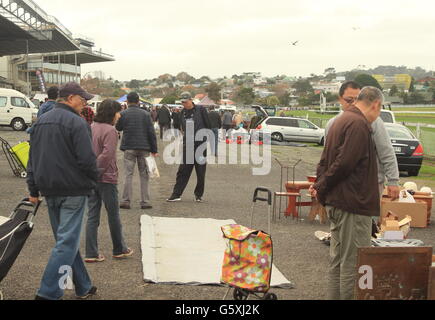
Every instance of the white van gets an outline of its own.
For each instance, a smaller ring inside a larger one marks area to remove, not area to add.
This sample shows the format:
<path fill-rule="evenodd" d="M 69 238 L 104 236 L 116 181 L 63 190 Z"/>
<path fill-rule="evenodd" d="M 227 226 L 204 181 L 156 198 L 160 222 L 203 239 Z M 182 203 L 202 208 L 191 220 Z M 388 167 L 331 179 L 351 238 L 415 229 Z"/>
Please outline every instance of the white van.
<path fill-rule="evenodd" d="M 32 102 L 23 94 L 15 90 L 10 89 L 6 89 L 0 88 L 0 126 L 10 126 L 13 130 L 18 131 L 24 131 L 27 127 L 32 125 L 36 120 L 38 110 Z"/>

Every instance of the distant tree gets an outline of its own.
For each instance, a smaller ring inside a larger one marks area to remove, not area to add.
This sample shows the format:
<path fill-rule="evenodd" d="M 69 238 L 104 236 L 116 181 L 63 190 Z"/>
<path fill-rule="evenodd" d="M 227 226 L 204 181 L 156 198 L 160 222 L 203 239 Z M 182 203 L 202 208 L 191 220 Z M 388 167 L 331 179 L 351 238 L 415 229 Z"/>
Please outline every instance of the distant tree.
<path fill-rule="evenodd" d="M 140 88 L 141 84 L 139 80 L 134 79 L 132 80 L 127 84 L 129 88 L 134 89 L 136 89 Z"/>
<path fill-rule="evenodd" d="M 430 85 L 428 81 L 425 81 L 424 83 L 424 87 L 430 87 Z"/>
<path fill-rule="evenodd" d="M 368 86 L 372 86 L 382 90 L 382 88 L 378 82 L 375 78 L 368 74 L 360 74 L 353 80 L 358 83 L 363 87 Z"/>
<path fill-rule="evenodd" d="M 252 104 L 255 98 L 255 94 L 252 88 L 248 88 L 242 87 L 236 94 L 236 101 L 246 105 Z"/>
<path fill-rule="evenodd" d="M 280 102 L 278 98 L 279 97 L 273 96 L 269 96 L 268 98 L 267 96 L 266 102 L 268 106 L 276 106 L 280 104 Z"/>
<path fill-rule="evenodd" d="M 330 92 L 327 92 L 326 95 L 326 102 L 334 102 L 338 101 L 338 96 L 339 98 L 338 94 L 334 94 Z"/>
<path fill-rule="evenodd" d="M 394 96 L 397 95 L 398 91 L 398 89 L 396 85 L 393 85 L 390 90 L 389 94 L 390 96 Z"/>
<path fill-rule="evenodd" d="M 293 84 L 292 88 L 296 89 L 296 92 L 300 94 L 305 94 L 313 91 L 313 88 L 308 80 L 299 80 Z"/>
<path fill-rule="evenodd" d="M 415 89 L 414 85 L 415 81 L 414 77 L 411 77 L 411 83 L 409 88 L 409 92 L 414 92 L 415 90 Z"/>
<path fill-rule="evenodd" d="M 221 97 L 221 87 L 215 82 L 210 83 L 205 89 L 210 99 L 217 103 L 220 101 Z"/>
<path fill-rule="evenodd" d="M 283 94 L 283 95 L 279 97 L 280 104 L 283 106 L 287 106 L 289 105 L 291 100 L 290 95 L 290 93 L 287 93 Z"/>
<path fill-rule="evenodd" d="M 406 103 L 409 104 L 421 104 L 426 102 L 424 98 L 424 96 L 417 92 L 413 92 L 408 95 Z"/>
<path fill-rule="evenodd" d="M 170 94 L 166 96 L 161 100 L 161 102 L 159 103 L 164 104 L 175 104 L 175 103 L 178 98 L 175 94 Z"/>

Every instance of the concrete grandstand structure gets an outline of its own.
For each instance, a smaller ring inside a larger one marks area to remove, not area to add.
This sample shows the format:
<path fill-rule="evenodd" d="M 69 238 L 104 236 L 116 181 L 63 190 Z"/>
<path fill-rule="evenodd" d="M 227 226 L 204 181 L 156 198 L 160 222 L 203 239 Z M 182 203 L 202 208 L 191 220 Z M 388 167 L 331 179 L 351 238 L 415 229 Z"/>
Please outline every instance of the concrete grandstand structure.
<path fill-rule="evenodd" d="M 47 88 L 51 85 L 60 85 L 69 81 L 81 82 L 81 64 L 113 61 L 115 57 L 93 49 L 95 44 L 93 40 L 82 36 L 74 38 L 72 33 L 54 17 L 49 15 L 32 0 L 0 0 L 0 87 L 14 88 L 30 96 L 35 93 L 45 91 L 40 85 L 40 79 L 36 74 L 42 74 Z"/>

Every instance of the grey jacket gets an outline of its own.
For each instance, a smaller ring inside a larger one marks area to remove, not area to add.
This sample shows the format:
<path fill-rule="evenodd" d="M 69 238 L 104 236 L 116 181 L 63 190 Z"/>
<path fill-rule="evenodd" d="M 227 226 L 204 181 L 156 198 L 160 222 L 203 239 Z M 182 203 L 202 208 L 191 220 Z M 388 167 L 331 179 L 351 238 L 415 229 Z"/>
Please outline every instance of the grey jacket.
<path fill-rule="evenodd" d="M 157 154 L 157 142 L 155 132 L 150 113 L 141 109 L 136 105 L 130 105 L 127 110 L 121 112 L 121 116 L 116 125 L 116 130 L 123 131 L 123 135 L 120 149 L 123 151 L 128 150 L 142 150 Z"/>
<path fill-rule="evenodd" d="M 389 186 L 399 186 L 399 173 L 397 159 L 394 150 L 392 146 L 391 141 L 382 119 L 379 116 L 372 124 L 373 135 L 373 139 L 375 144 L 378 163 L 378 180 L 379 184 L 385 183 Z M 329 120 L 325 128 L 325 138 L 327 138 L 328 132 L 330 128 L 334 122 L 342 113 L 333 118 Z"/>

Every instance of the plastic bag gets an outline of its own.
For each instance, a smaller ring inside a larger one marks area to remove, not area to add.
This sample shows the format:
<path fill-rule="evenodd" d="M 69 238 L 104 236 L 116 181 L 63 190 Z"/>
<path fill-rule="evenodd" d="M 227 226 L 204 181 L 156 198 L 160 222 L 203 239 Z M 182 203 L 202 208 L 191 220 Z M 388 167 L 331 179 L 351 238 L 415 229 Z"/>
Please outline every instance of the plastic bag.
<path fill-rule="evenodd" d="M 154 125 L 154 129 L 156 132 L 161 130 L 160 129 L 160 128 L 157 122 L 155 122 Z"/>
<path fill-rule="evenodd" d="M 404 190 L 401 190 L 399 196 L 399 202 L 411 203 L 415 203 L 415 199 L 414 198 L 408 191 Z"/>
<path fill-rule="evenodd" d="M 148 174 L 151 179 L 158 178 L 160 177 L 159 171 L 155 160 L 153 156 L 150 156 L 145 158 L 146 160 L 148 172 Z"/>

